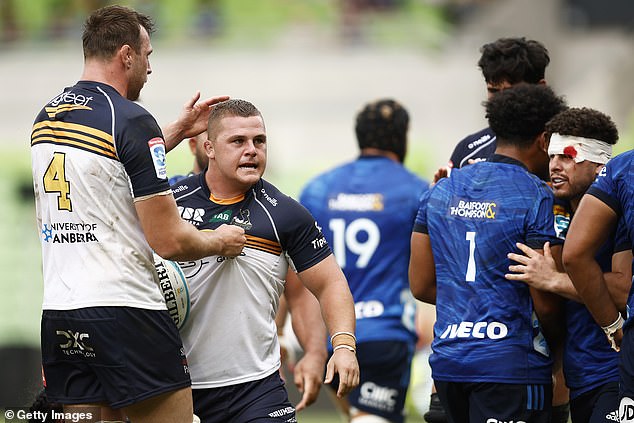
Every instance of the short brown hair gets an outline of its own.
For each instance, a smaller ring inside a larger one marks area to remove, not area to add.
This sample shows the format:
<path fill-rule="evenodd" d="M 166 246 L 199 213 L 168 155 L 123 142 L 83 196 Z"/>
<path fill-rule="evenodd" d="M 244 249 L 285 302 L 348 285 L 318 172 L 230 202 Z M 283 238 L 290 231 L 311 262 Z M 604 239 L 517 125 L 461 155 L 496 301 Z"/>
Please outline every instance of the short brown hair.
<path fill-rule="evenodd" d="M 140 27 L 144 28 L 151 35 L 154 31 L 154 24 L 151 18 L 127 7 L 114 5 L 101 8 L 93 12 L 86 20 L 82 37 L 84 58 L 98 57 L 103 58 L 112 57 L 118 49 L 127 44 L 138 54 L 141 49 Z"/>
<path fill-rule="evenodd" d="M 260 111 L 251 103 L 245 100 L 237 99 L 229 99 L 229 100 L 216 104 L 211 111 L 208 120 L 208 139 L 213 140 L 214 134 L 214 130 L 221 119 L 228 116 L 246 117 L 259 116 L 262 118 Z"/>

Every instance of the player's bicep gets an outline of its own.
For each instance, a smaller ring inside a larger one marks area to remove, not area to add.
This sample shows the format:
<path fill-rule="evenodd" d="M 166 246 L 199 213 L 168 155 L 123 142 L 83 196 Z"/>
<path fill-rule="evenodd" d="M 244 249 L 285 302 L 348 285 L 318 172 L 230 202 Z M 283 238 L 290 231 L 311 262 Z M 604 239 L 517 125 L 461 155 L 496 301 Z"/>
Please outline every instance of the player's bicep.
<path fill-rule="evenodd" d="M 566 237 L 566 241 L 563 250 L 563 261 L 565 266 L 573 264 L 579 260 L 593 259 L 600 246 L 605 242 L 607 238 L 613 231 L 617 221 L 617 216 L 614 210 L 602 201 L 591 195 L 584 195 L 572 220 Z"/>
<path fill-rule="evenodd" d="M 421 232 L 413 232 L 411 238 L 411 248 L 409 268 L 409 278 L 410 288 L 414 297 L 420 300 L 434 305 L 436 301 L 436 283 L 435 264 L 432 251 L 431 242 L 429 235 Z"/>

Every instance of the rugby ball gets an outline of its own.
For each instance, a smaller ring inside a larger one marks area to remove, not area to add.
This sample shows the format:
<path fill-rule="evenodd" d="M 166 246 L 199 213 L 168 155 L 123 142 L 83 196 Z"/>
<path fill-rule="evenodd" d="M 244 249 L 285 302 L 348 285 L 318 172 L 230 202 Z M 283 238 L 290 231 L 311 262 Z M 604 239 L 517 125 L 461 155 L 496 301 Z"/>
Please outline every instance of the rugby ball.
<path fill-rule="evenodd" d="M 179 330 L 185 324 L 188 318 L 191 304 L 189 294 L 186 277 L 177 262 L 164 259 L 156 254 L 154 254 L 154 264 L 158 279 L 159 288 L 164 298 L 169 313 Z"/>

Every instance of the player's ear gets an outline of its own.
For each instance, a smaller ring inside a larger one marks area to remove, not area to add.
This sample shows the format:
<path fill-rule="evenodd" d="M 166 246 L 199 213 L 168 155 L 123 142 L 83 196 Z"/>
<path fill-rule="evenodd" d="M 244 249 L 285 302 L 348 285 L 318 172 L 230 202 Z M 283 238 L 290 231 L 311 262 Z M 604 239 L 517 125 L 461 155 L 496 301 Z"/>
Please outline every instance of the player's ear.
<path fill-rule="evenodd" d="M 215 152 L 213 146 L 213 142 L 208 139 L 204 141 L 203 146 L 205 153 L 209 158 L 211 158 L 215 157 Z"/>
<path fill-rule="evenodd" d="M 131 68 L 132 64 L 132 54 L 133 50 L 132 49 L 128 44 L 125 44 L 118 50 L 117 55 L 118 59 L 120 60 L 125 69 L 127 69 Z"/>
<path fill-rule="evenodd" d="M 543 151 L 547 154 L 548 152 L 548 148 L 549 140 L 545 131 L 542 131 L 537 137 L 536 141 L 539 148 L 539 149 Z"/>
<path fill-rule="evenodd" d="M 605 166 L 604 164 L 597 164 L 595 170 L 595 177 L 598 176 L 601 171 Z"/>

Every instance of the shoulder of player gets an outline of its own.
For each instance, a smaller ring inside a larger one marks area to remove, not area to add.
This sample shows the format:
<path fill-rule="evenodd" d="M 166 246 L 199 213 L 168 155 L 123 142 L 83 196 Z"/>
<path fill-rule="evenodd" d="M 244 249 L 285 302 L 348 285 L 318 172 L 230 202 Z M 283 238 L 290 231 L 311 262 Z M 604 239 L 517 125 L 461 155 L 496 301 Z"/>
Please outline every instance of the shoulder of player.
<path fill-rule="evenodd" d="M 489 126 L 476 132 L 475 132 L 468 135 L 458 142 L 456 147 L 468 147 L 469 144 L 475 141 L 481 140 L 484 142 L 489 140 L 495 137 L 495 134 Z"/>
<path fill-rule="evenodd" d="M 260 179 L 260 181 L 251 188 L 253 191 L 256 198 L 263 203 L 266 208 L 273 208 L 286 207 L 295 204 L 299 204 L 298 201 L 281 191 L 274 185 L 264 179 Z"/>
<path fill-rule="evenodd" d="M 179 204 L 194 200 L 199 196 L 204 196 L 203 190 L 200 181 L 200 175 L 192 175 L 179 180 L 172 184 L 171 187 L 175 200 Z"/>

